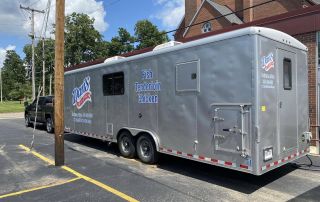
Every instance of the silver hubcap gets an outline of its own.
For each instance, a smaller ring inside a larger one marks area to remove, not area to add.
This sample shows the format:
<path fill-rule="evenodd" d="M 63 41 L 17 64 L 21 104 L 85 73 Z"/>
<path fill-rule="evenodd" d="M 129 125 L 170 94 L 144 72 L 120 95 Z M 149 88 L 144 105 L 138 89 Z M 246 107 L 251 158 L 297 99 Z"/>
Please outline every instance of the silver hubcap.
<path fill-rule="evenodd" d="M 52 126 L 51 125 L 51 121 L 49 119 L 47 122 L 47 131 L 51 131 Z"/>
<path fill-rule="evenodd" d="M 128 137 L 124 137 L 123 136 L 122 141 L 121 147 L 124 152 L 129 152 L 130 150 L 130 141 Z"/>
<path fill-rule="evenodd" d="M 149 158 L 150 156 L 151 146 L 149 142 L 145 140 L 143 140 L 142 139 L 140 148 L 141 154 L 142 156 L 146 158 Z"/>
<path fill-rule="evenodd" d="M 25 119 L 25 124 L 28 125 L 29 125 L 29 118 L 27 116 Z"/>

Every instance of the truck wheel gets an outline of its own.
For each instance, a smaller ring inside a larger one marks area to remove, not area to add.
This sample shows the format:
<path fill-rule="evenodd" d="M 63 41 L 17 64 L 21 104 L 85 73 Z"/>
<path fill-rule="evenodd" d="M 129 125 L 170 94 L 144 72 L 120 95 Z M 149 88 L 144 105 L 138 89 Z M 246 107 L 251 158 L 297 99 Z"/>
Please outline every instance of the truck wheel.
<path fill-rule="evenodd" d="M 25 115 L 25 125 L 26 127 L 30 127 L 31 125 L 30 120 L 30 116 L 29 115 Z"/>
<path fill-rule="evenodd" d="M 49 133 L 53 133 L 53 125 L 52 120 L 50 117 L 46 119 L 46 131 Z"/>
<path fill-rule="evenodd" d="M 158 152 L 157 152 L 155 144 L 152 138 L 148 135 L 143 135 L 139 137 L 137 143 L 137 153 L 140 160 L 144 163 L 149 164 L 153 164 L 157 162 L 158 158 Z"/>
<path fill-rule="evenodd" d="M 125 131 L 119 135 L 118 141 L 118 145 L 120 152 L 123 157 L 129 158 L 133 158 L 135 155 L 136 151 L 134 143 L 134 140 L 132 136 L 129 132 Z"/>

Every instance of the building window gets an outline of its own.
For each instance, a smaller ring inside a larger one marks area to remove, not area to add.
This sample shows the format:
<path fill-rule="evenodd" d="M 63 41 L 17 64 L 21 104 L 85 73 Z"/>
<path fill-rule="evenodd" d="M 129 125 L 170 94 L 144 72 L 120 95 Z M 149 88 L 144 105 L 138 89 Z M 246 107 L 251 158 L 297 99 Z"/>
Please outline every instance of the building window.
<path fill-rule="evenodd" d="M 205 33 L 212 31 L 212 24 L 209 22 L 205 22 L 202 27 L 202 32 Z"/>
<path fill-rule="evenodd" d="M 115 73 L 107 74 L 103 75 L 103 92 L 104 96 L 123 95 L 125 90 L 124 87 L 124 73 L 122 72 L 119 72 Z"/>

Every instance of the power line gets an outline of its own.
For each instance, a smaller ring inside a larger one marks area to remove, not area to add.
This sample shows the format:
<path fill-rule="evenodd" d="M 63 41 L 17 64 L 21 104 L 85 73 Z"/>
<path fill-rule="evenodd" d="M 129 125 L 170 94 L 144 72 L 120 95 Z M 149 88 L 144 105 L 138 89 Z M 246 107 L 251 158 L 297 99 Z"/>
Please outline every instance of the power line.
<path fill-rule="evenodd" d="M 45 27 L 44 34 L 43 35 L 45 39 L 46 35 L 46 34 L 48 23 L 50 13 L 50 9 L 51 5 L 50 7 L 51 3 L 51 0 L 48 0 L 47 10 L 46 13 L 47 13 Z"/>
<path fill-rule="evenodd" d="M 24 7 L 20 5 L 20 9 L 21 9 L 32 12 L 31 13 L 31 22 L 32 24 L 31 29 L 32 47 L 32 95 L 33 101 L 36 97 L 35 96 L 35 68 L 34 57 L 35 53 L 34 48 L 35 50 L 34 43 L 35 39 L 34 22 L 34 14 L 37 13 L 44 13 L 44 11 L 37 10 L 29 7 Z"/>
<path fill-rule="evenodd" d="M 28 5 L 28 7 L 30 7 L 40 2 L 42 0 L 36 0 L 36 1 Z"/>
<path fill-rule="evenodd" d="M 28 21 L 28 19 L 24 12 L 20 9 L 18 9 L 21 15 L 25 20 L 23 21 Z M 20 6 L 22 4 L 20 0 L 19 1 Z"/>
<path fill-rule="evenodd" d="M 180 30 L 184 30 L 191 27 L 196 26 L 203 23 L 208 22 L 222 18 L 230 15 L 238 13 L 244 11 L 254 8 L 259 7 L 273 2 L 276 0 L 271 0 L 258 4 L 242 9 L 233 12 L 227 13 L 229 14 L 222 15 L 206 20 L 196 23 L 180 28 L 164 32 L 161 33 L 157 35 L 150 37 L 156 37 L 169 34 L 170 33 L 175 32 Z M 136 40 L 134 42 L 130 42 L 127 44 L 137 43 L 135 42 L 140 42 L 143 40 Z"/>
<path fill-rule="evenodd" d="M 161 33 L 157 35 L 151 36 L 149 37 L 156 37 L 169 34 L 170 33 L 175 32 L 180 30 L 184 30 L 191 27 L 196 26 L 203 23 L 208 22 L 222 18 L 230 15 L 238 13 L 251 9 L 258 7 L 274 2 L 276 0 L 271 0 L 258 4 L 242 9 L 222 15 L 206 20 L 196 23 L 180 28 L 164 32 Z M 125 43 L 128 44 L 132 44 L 143 41 L 141 40 L 143 39 L 138 40 L 134 40 L 136 41 Z"/>
<path fill-rule="evenodd" d="M 44 14 L 41 28 L 40 33 L 41 38 L 42 36 L 45 23 L 46 15 L 47 15 L 47 11 L 45 11 L 45 14 Z M 49 0 L 48 1 L 47 5 L 48 5 L 49 1 Z M 48 7 L 49 6 L 47 6 L 47 7 Z"/>
<path fill-rule="evenodd" d="M 183 30 L 194 26 L 215 20 L 228 16 L 234 14 L 244 11 L 254 8 L 259 7 L 273 2 L 276 0 L 271 0 L 258 4 L 242 9 L 232 12 L 228 13 L 228 14 L 217 16 L 217 17 L 206 20 L 196 23 L 186 26 L 185 27 L 172 30 L 162 33 L 163 34 L 167 34 L 181 30 Z"/>

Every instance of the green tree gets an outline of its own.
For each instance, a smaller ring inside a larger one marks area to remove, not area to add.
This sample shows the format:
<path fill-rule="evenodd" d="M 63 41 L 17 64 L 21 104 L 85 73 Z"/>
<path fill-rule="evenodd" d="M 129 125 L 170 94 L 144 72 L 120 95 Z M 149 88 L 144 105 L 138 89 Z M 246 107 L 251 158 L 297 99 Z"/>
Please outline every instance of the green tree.
<path fill-rule="evenodd" d="M 95 60 L 95 59 L 105 57 L 108 50 L 103 50 L 104 44 L 102 39 L 102 35 L 93 27 L 94 22 L 94 18 L 90 18 L 87 14 L 72 13 L 72 14 L 66 17 L 65 24 L 65 62 L 66 66 L 70 66 L 84 62 Z"/>
<path fill-rule="evenodd" d="M 20 99 L 21 98 L 30 96 L 29 91 L 28 83 L 26 79 L 26 70 L 20 57 L 14 50 L 8 50 L 6 54 L 6 57 L 2 71 L 3 85 L 3 94 L 5 99 L 14 100 Z"/>
<path fill-rule="evenodd" d="M 164 31 L 159 31 L 156 25 L 153 25 L 150 21 L 146 20 L 140 20 L 142 21 L 138 21 L 135 26 L 135 37 L 136 39 L 139 43 L 136 48 L 137 49 L 141 49 L 149 47 L 152 47 L 166 42 L 169 40 L 167 35 L 166 35 Z"/>
<path fill-rule="evenodd" d="M 124 28 L 119 28 L 118 32 L 118 36 L 113 37 L 109 43 L 107 44 L 108 50 L 108 56 L 113 56 L 120 55 L 125 53 L 130 52 L 134 50 L 134 48 L 133 44 L 135 40 L 133 36 Z"/>
<path fill-rule="evenodd" d="M 44 56 L 45 62 L 45 69 L 46 75 L 45 73 L 46 85 L 46 92 L 50 91 L 49 90 L 49 81 L 50 75 L 53 75 L 54 71 L 54 57 L 55 53 L 54 51 L 55 41 L 52 39 L 47 39 L 43 42 L 45 42 L 44 50 L 45 52 Z M 43 61 L 43 49 L 42 40 L 39 40 L 35 47 L 35 67 L 36 89 L 38 89 L 38 86 L 43 84 L 42 83 Z M 31 77 L 32 55 L 32 49 L 30 44 L 28 44 L 24 46 L 23 50 L 25 54 L 24 62 L 27 68 L 27 77 L 29 81 L 31 81 Z"/>

